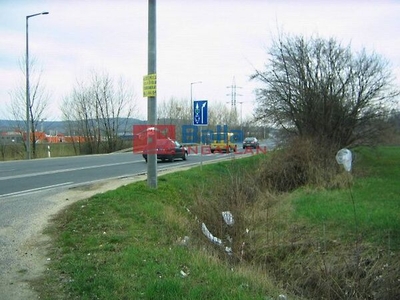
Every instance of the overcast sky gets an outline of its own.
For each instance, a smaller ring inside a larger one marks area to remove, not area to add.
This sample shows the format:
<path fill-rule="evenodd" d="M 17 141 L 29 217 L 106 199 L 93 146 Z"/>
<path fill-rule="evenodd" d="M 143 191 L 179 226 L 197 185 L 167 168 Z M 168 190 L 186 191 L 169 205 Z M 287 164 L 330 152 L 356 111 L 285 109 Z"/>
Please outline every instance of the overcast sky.
<path fill-rule="evenodd" d="M 258 83 L 248 81 L 255 68 L 261 69 L 266 61 L 266 51 L 279 31 L 292 34 L 311 35 L 328 38 L 334 37 L 344 45 L 351 44 L 354 51 L 364 48 L 382 55 L 390 61 L 392 69 L 400 84 L 400 1 L 370 0 L 330 0 L 292 0 L 157 0 L 157 57 L 158 103 L 174 97 L 190 99 L 190 82 L 203 81 L 193 86 L 194 99 L 208 100 L 210 106 L 217 102 L 225 103 L 231 101 L 230 90 L 234 77 L 237 88 L 237 102 L 243 102 L 243 117 L 250 116 L 255 98 L 254 91 Z M 36 59 L 37 63 L 43 70 L 42 81 L 52 94 L 48 119 L 60 119 L 59 106 L 64 96 L 71 92 L 77 80 L 84 79 L 91 70 L 107 71 L 116 78 L 121 75 L 132 81 L 138 101 L 141 105 L 140 118 L 147 119 L 147 98 L 142 97 L 143 76 L 147 74 L 147 23 L 148 1 L 144 0 L 0 0 L 0 118 L 7 117 L 6 104 L 11 101 L 9 91 L 26 83 L 18 63 L 25 58 L 25 16 L 48 10 L 49 14 L 29 18 L 29 56 Z"/>

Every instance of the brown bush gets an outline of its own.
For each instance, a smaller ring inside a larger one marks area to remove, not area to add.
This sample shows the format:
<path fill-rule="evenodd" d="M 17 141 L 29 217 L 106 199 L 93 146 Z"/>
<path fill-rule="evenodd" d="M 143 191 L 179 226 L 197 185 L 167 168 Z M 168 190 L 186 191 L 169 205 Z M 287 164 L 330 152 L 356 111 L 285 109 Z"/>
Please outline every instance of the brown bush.
<path fill-rule="evenodd" d="M 332 179 L 338 174 L 338 166 L 335 160 L 335 155 L 338 149 L 322 144 L 319 145 L 311 139 L 302 139 L 298 138 L 294 140 L 284 149 L 274 152 L 271 159 L 260 169 L 259 180 L 261 186 L 275 192 L 288 192 L 305 185 L 310 185 L 328 187 L 332 186 Z"/>

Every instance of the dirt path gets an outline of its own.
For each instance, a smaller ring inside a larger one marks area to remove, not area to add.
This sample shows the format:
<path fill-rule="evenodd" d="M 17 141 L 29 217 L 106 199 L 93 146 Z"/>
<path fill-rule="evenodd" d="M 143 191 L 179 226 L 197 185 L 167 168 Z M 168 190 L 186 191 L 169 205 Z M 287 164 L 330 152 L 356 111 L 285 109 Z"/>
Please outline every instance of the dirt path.
<path fill-rule="evenodd" d="M 105 182 L 91 184 L 82 186 L 78 188 L 73 188 L 45 199 L 46 207 L 33 215 L 27 220 L 23 218 L 15 220 L 8 226 L 0 229 L 1 235 L 5 237 L 0 243 L 2 247 L 0 262 L 1 267 L 0 274 L 0 299 L 5 300 L 24 300 L 39 299 L 38 293 L 31 288 L 29 281 L 40 276 L 46 269 L 46 265 L 50 259 L 46 257 L 46 249 L 50 242 L 50 238 L 42 233 L 48 224 L 52 216 L 67 206 L 77 201 L 88 198 L 96 194 L 115 189 L 121 186 L 137 181 L 146 179 L 146 176 L 136 176 L 129 178 L 117 179 Z M 24 228 L 23 232 L 15 228 Z"/>

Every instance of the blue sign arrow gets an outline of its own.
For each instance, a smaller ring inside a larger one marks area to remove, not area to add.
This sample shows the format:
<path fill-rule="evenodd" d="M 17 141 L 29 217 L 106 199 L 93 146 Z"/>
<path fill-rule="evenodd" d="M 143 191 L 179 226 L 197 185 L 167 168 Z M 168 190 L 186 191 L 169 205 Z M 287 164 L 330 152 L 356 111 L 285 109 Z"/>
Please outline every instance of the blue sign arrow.
<path fill-rule="evenodd" d="M 198 101 L 194 101 L 193 123 L 195 125 L 208 125 L 208 101 L 206 100 L 200 100 Z"/>

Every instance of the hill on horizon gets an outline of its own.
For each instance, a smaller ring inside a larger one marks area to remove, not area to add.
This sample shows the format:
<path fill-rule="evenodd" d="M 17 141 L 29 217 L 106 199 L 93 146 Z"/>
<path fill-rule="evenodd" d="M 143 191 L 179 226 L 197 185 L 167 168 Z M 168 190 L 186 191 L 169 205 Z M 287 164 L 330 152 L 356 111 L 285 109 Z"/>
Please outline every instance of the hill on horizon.
<path fill-rule="evenodd" d="M 49 134 L 54 132 L 59 133 L 66 133 L 66 126 L 65 121 L 49 121 L 45 120 L 39 123 L 38 128 L 39 131 L 43 131 Z M 25 121 L 18 120 L 14 120 L 0 119 L 0 131 L 9 131 L 17 129 L 15 128 L 25 127 Z M 138 124 L 143 124 L 147 122 L 147 121 L 134 118 L 128 118 L 128 120 L 125 118 L 120 118 L 121 123 L 127 120 L 127 124 L 128 128 Z"/>

